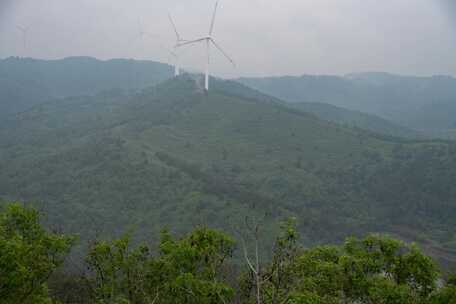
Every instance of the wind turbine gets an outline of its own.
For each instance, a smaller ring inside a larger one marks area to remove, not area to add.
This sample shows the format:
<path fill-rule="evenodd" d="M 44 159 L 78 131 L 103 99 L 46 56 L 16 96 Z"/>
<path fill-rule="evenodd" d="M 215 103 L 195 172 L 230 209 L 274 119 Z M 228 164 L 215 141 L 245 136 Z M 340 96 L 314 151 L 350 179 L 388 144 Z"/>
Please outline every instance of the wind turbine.
<path fill-rule="evenodd" d="M 212 36 L 214 28 L 215 21 L 218 5 L 218 0 L 216 2 L 209 30 L 208 35 L 201 38 L 189 41 L 182 42 L 177 44 L 178 48 L 183 46 L 202 42 L 206 44 L 206 52 L 207 58 L 205 76 L 205 88 L 207 92 L 209 89 L 209 80 L 210 58 L 210 48 L 213 44 L 224 56 L 233 66 L 236 66 L 234 62 L 221 47 L 213 38 Z"/>
<path fill-rule="evenodd" d="M 29 28 L 30 27 L 25 27 L 17 25 L 18 26 L 16 26 L 18 30 L 22 32 L 23 40 L 24 53 L 27 49 L 27 39 Z"/>
<path fill-rule="evenodd" d="M 168 17 L 171 24 L 174 30 L 176 37 L 176 41 L 173 50 L 168 50 L 168 51 L 173 58 L 174 56 L 175 66 L 175 77 L 179 76 L 180 72 L 180 68 L 179 55 L 177 51 L 177 49 L 180 45 L 181 44 L 187 42 L 187 40 L 182 39 L 178 31 L 176 26 L 170 13 L 168 13 Z"/>

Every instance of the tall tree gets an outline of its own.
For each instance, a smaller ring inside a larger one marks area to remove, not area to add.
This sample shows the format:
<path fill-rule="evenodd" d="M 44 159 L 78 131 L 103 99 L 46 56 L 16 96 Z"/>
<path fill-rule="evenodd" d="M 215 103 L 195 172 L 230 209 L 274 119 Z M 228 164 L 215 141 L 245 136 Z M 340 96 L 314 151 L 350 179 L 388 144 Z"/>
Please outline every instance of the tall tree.
<path fill-rule="evenodd" d="M 40 225 L 39 214 L 36 210 L 15 203 L 9 205 L 0 212 L 0 295 L 1 303 L 9 304 L 18 303 L 50 303 L 47 285 L 47 281 L 51 275 L 64 261 L 65 257 L 74 243 L 75 239 L 71 237 L 49 232 Z"/>
<path fill-rule="evenodd" d="M 304 300 L 316 298 L 323 303 L 375 303 L 428 303 L 436 289 L 438 274 L 437 268 L 432 259 L 424 255 L 415 244 L 410 245 L 387 237 L 372 235 L 363 239 L 349 238 L 342 247 L 332 246 L 318 247 L 307 251 L 298 258 L 297 280 L 295 298 L 295 303 L 309 303 Z"/>
<path fill-rule="evenodd" d="M 217 231 L 205 228 L 201 228 L 180 239 L 175 239 L 167 232 L 163 232 L 157 256 L 151 254 L 152 250 L 146 244 L 131 249 L 130 238 L 126 236 L 112 242 L 96 242 L 90 250 L 87 261 L 92 273 L 93 298 L 98 303 L 120 303 L 143 304 L 167 303 L 204 304 L 229 303 L 234 295 L 234 291 L 225 281 L 221 271 L 232 254 L 234 242 L 230 237 Z"/>
<path fill-rule="evenodd" d="M 257 303 L 255 304 L 268 303 L 273 304 L 286 303 L 290 298 L 291 293 L 293 289 L 293 284 L 296 279 L 295 273 L 296 269 L 296 259 L 300 251 L 300 247 L 298 243 L 299 236 L 296 229 L 295 223 L 295 219 L 291 218 L 281 224 L 281 232 L 275 242 L 272 258 L 269 264 L 261 265 L 258 252 L 260 224 L 258 223 L 253 226 L 248 225 L 254 238 L 255 256 L 254 263 L 248 256 L 245 242 L 243 239 L 243 247 L 244 255 L 248 268 L 247 272 L 241 276 L 241 298 L 248 303 Z"/>

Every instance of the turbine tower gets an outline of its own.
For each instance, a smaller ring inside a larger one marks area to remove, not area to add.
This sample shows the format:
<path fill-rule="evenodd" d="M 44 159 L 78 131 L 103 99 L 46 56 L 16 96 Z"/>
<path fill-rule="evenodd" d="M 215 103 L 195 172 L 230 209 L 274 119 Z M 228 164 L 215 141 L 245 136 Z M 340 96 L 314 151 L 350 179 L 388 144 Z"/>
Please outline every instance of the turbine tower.
<path fill-rule="evenodd" d="M 206 52 L 207 58 L 205 74 L 205 88 L 207 92 L 209 89 L 209 81 L 210 59 L 210 49 L 211 45 L 215 46 L 229 62 L 235 66 L 234 62 L 221 47 L 213 38 L 212 36 L 214 28 L 215 20 L 218 6 L 218 2 L 217 0 L 214 10 L 209 30 L 208 35 L 201 38 L 189 41 L 181 42 L 177 44 L 178 47 L 203 42 L 206 46 Z"/>
<path fill-rule="evenodd" d="M 170 58 L 172 57 L 174 61 L 174 66 L 175 70 L 174 75 L 175 77 L 179 76 L 180 72 L 179 61 L 179 56 L 177 52 L 176 53 L 176 48 L 171 49 L 162 45 L 160 47 L 167 52 L 168 52 L 168 59 L 167 61 L 169 65 L 171 61 Z"/>
<path fill-rule="evenodd" d="M 144 36 L 148 35 L 148 34 L 144 29 L 143 24 L 141 18 L 138 18 L 139 34 L 138 36 L 142 43 L 143 41 L 144 43 Z"/>
<path fill-rule="evenodd" d="M 27 39 L 29 28 L 30 27 L 26 27 L 17 25 L 17 29 L 22 32 L 23 39 L 23 43 L 24 53 L 27 49 Z"/>
<path fill-rule="evenodd" d="M 168 50 L 168 51 L 173 58 L 174 56 L 175 66 L 175 77 L 179 76 L 180 72 L 180 67 L 179 56 L 177 50 L 180 44 L 187 42 L 187 40 L 182 39 L 179 33 L 170 13 L 168 13 L 168 17 L 171 24 L 174 30 L 176 37 L 176 41 L 173 50 Z"/>

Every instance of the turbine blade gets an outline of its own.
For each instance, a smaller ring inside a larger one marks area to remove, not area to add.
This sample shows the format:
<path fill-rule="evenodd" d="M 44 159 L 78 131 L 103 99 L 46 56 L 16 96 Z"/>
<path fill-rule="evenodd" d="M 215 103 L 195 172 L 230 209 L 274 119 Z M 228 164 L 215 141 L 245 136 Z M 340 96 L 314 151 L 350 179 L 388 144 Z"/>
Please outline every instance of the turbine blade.
<path fill-rule="evenodd" d="M 20 26 L 16 26 L 20 31 L 25 32 L 26 30 L 24 27 Z"/>
<path fill-rule="evenodd" d="M 211 39 L 210 39 L 212 43 L 226 58 L 235 68 L 236 66 L 236 65 L 234 61 L 221 47 L 221 46 L 216 43 L 215 40 Z"/>
<path fill-rule="evenodd" d="M 199 38 L 201 39 L 192 40 L 183 42 L 176 45 L 176 47 L 180 47 L 191 44 L 196 43 L 207 40 L 207 38 Z"/>
<path fill-rule="evenodd" d="M 209 36 L 211 36 L 213 32 L 215 21 L 218 5 L 218 1 L 216 1 L 216 2 L 213 14 L 211 23 L 209 32 Z"/>
<path fill-rule="evenodd" d="M 181 39 L 176 26 L 174 22 L 170 13 L 168 13 L 168 17 L 171 23 L 176 35 L 177 41 L 180 41 Z"/>

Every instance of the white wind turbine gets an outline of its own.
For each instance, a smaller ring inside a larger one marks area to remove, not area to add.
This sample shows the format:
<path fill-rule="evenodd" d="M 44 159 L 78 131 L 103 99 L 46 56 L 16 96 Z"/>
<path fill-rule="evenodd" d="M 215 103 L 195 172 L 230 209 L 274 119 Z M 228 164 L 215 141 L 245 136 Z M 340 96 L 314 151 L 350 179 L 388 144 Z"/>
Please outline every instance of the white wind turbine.
<path fill-rule="evenodd" d="M 218 0 L 215 5 L 215 8 L 213 13 L 208 35 L 201 38 L 189 41 L 184 41 L 177 44 L 178 48 L 179 47 L 196 43 L 205 42 L 206 46 L 206 52 L 207 58 L 205 76 L 205 88 L 207 92 L 209 89 L 209 80 L 210 58 L 210 48 L 211 44 L 215 46 L 231 63 L 234 67 L 235 65 L 234 61 L 227 54 L 215 41 L 212 36 L 218 5 Z"/>
<path fill-rule="evenodd" d="M 175 77 L 179 76 L 180 72 L 180 68 L 179 55 L 177 51 L 177 48 L 183 43 L 187 42 L 187 40 L 182 39 L 179 33 L 170 13 L 168 13 L 168 17 L 171 24 L 174 30 L 176 37 L 176 41 L 174 46 L 172 50 L 168 50 L 169 54 L 174 58 L 175 68 Z"/>

